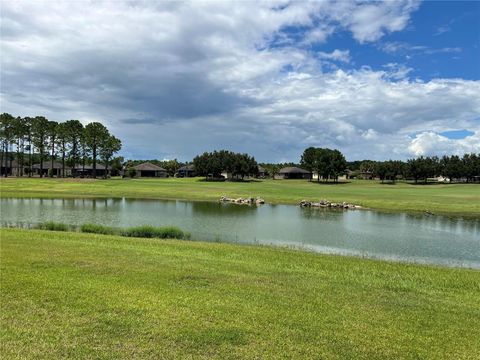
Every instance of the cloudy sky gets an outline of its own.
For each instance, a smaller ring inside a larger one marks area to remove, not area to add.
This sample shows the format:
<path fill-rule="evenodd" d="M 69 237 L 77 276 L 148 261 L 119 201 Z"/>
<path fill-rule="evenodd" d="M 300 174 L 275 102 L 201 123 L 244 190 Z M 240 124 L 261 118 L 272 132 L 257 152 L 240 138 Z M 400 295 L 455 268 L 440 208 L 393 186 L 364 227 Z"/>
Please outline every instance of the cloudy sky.
<path fill-rule="evenodd" d="M 1 0 L 1 111 L 18 116 L 42 115 L 57 121 L 73 119 L 104 122 L 124 143 L 123 155 L 128 158 L 148 158 L 190 160 L 195 154 L 221 148 L 250 153 L 259 161 L 296 161 L 307 146 L 340 148 L 348 159 L 403 159 L 411 156 L 480 151 L 480 2 L 419 2 L 413 0 L 369 3 L 342 1 L 289 2 L 225 1 L 164 2 L 144 1 L 15 1 Z"/>

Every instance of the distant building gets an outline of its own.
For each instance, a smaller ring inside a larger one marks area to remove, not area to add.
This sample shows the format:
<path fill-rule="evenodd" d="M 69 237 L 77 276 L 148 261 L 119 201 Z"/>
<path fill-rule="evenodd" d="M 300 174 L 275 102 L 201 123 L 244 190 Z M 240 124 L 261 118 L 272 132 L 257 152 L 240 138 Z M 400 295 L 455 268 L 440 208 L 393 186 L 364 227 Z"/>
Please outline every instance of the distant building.
<path fill-rule="evenodd" d="M 295 167 L 287 167 L 280 169 L 278 173 L 275 177 L 277 179 L 310 179 L 312 175 L 308 171 L 301 168 Z"/>
<path fill-rule="evenodd" d="M 186 165 L 179 168 L 177 173 L 177 177 L 182 177 L 180 178 L 187 177 L 195 177 L 196 175 L 195 168 L 193 164 L 189 164 L 191 165 Z"/>
<path fill-rule="evenodd" d="M 258 166 L 258 170 L 257 177 L 263 179 L 266 177 L 266 169 L 259 165 Z"/>
<path fill-rule="evenodd" d="M 83 164 L 77 164 L 74 170 L 77 176 L 84 177 L 93 177 L 93 165 L 91 164 L 86 164 L 83 168 Z M 96 175 L 97 177 L 101 177 L 106 175 L 106 169 L 103 163 L 96 163 Z M 110 170 L 110 166 L 108 169 Z"/>
<path fill-rule="evenodd" d="M 18 176 L 22 174 L 25 174 L 24 170 L 24 168 L 22 173 L 22 168 L 20 168 L 18 163 L 17 160 L 13 160 L 7 159 L 4 155 L 0 168 L 0 172 L 1 176 L 5 176 L 6 173 L 8 177 L 9 176 Z M 28 166 L 24 166 L 25 169 Z"/>
<path fill-rule="evenodd" d="M 55 161 L 53 163 L 53 168 L 52 168 L 52 164 L 50 160 L 47 160 L 43 162 L 42 166 L 42 170 L 40 170 L 40 164 L 38 163 L 32 165 L 32 174 L 35 175 L 39 175 L 42 173 L 43 176 L 48 176 L 49 172 L 50 168 L 54 169 L 52 171 L 52 175 L 56 177 L 61 177 L 62 175 L 62 171 L 63 167 L 61 162 Z M 67 166 L 65 166 L 65 176 L 70 176 L 71 174 L 71 168 Z"/>
<path fill-rule="evenodd" d="M 163 177 L 161 178 L 167 177 L 167 170 L 161 167 L 151 163 L 147 162 L 131 167 L 136 170 L 136 173 L 135 177 Z"/>

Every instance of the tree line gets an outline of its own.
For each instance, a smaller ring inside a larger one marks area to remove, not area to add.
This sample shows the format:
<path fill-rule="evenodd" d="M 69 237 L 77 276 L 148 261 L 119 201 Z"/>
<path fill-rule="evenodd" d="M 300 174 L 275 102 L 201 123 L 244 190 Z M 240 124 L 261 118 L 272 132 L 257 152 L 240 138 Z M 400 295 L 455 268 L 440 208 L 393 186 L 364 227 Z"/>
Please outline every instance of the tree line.
<path fill-rule="evenodd" d="M 49 169 L 53 169 L 55 160 L 60 157 L 62 165 L 62 177 L 65 177 L 65 170 L 68 165 L 72 170 L 72 176 L 76 177 L 80 168 L 84 171 L 87 162 L 92 162 L 92 176 L 96 178 L 97 170 L 97 159 L 103 160 L 105 167 L 105 176 L 107 176 L 109 165 L 115 153 L 121 150 L 122 144 L 120 140 L 111 134 L 105 126 L 98 122 L 91 122 L 85 126 L 78 120 L 70 120 L 63 122 L 52 121 L 42 116 L 30 117 L 16 117 L 4 112 L 0 117 L 0 162 L 4 176 L 9 176 L 5 165 L 10 161 L 10 169 L 13 158 L 12 153 L 16 153 L 17 166 L 19 175 L 23 175 L 24 168 L 28 175 L 32 175 L 33 160 L 38 159 L 40 168 L 40 177 L 43 177 L 44 162 L 48 157 L 51 162 Z"/>
<path fill-rule="evenodd" d="M 405 162 L 397 160 L 392 160 L 380 162 L 375 162 L 369 161 L 361 163 L 360 170 L 364 171 L 367 169 L 383 181 L 388 180 L 395 182 L 398 177 L 406 179 L 412 179 L 417 183 L 420 181 L 427 182 L 428 178 L 440 176 L 447 178 L 450 182 L 461 179 L 467 182 L 474 182 L 480 174 L 480 154 L 465 154 L 461 157 L 455 155 L 439 157 L 421 157 L 409 159 Z"/>
<path fill-rule="evenodd" d="M 219 150 L 221 151 L 206 152 L 193 158 L 193 163 L 197 175 L 204 176 L 207 178 L 220 178 L 223 171 L 229 173 L 233 176 L 231 177 L 244 179 L 245 176 L 255 176 L 258 172 L 258 165 L 254 157 L 247 154 L 236 153 L 225 150 Z"/>

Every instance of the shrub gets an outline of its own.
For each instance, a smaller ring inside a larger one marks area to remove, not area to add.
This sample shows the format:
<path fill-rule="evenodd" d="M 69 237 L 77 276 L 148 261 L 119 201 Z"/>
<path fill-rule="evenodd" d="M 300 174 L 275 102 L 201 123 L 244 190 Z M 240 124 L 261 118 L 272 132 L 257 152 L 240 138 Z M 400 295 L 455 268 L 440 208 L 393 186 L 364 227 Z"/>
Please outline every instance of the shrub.
<path fill-rule="evenodd" d="M 51 167 L 49 170 L 48 168 L 48 177 L 52 178 L 54 175 L 54 171 Z"/>
<path fill-rule="evenodd" d="M 112 227 L 96 224 L 84 224 L 80 227 L 80 231 L 84 233 L 91 233 L 109 235 L 113 235 L 118 233 L 118 230 Z"/>
<path fill-rule="evenodd" d="M 62 223 L 52 222 L 54 221 L 48 221 L 50 222 L 45 222 L 38 225 L 38 228 L 42 230 L 57 231 L 69 231 L 70 229 L 69 225 Z"/>
<path fill-rule="evenodd" d="M 129 168 L 128 171 L 128 175 L 132 178 L 134 178 L 135 177 L 137 173 L 136 169 L 132 168 Z"/>
<path fill-rule="evenodd" d="M 158 238 L 167 239 L 165 238 L 174 239 L 189 239 L 189 234 L 184 232 L 180 229 L 176 227 L 157 227 L 146 225 L 124 229 L 120 235 L 130 237 L 154 238 Z"/>

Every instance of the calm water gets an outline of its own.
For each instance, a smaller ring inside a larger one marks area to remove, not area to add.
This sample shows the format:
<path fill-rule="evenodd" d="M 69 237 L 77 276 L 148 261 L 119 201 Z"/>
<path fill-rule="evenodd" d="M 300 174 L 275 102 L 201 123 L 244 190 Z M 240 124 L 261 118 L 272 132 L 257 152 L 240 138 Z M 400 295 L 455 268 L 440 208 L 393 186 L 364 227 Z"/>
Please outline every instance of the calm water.
<path fill-rule="evenodd" d="M 320 252 L 358 255 L 378 258 L 480 268 L 480 219 L 475 220 L 399 213 L 394 214 L 369 211 L 351 211 L 301 208 L 297 206 L 281 205 L 267 205 L 252 207 L 242 205 L 199 202 L 117 199 L 0 199 L 2 225 L 24 224 L 28 225 L 50 220 L 75 225 L 87 223 L 96 223 L 113 226 L 131 226 L 144 224 L 157 225 L 176 225 L 191 233 L 193 239 L 212 241 L 271 244 L 305 248 Z"/>

